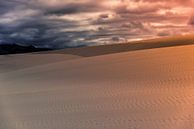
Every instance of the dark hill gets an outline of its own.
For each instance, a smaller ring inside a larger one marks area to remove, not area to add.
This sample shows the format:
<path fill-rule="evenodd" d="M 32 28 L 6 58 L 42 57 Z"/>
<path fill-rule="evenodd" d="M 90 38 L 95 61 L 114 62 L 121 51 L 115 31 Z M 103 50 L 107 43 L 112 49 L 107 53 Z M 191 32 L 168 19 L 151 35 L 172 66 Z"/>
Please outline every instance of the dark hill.
<path fill-rule="evenodd" d="M 33 46 L 23 46 L 15 44 L 0 44 L 0 55 L 11 54 L 25 53 L 34 52 L 45 51 L 50 50 L 52 49 L 42 48 L 37 48 Z"/>

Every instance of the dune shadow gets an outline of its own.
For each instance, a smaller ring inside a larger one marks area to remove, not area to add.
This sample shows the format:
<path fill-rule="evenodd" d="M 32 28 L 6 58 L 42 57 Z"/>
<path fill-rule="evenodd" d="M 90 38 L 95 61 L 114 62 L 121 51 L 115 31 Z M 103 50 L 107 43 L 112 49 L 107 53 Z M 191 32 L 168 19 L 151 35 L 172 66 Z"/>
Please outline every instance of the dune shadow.
<path fill-rule="evenodd" d="M 141 50 L 158 48 L 169 47 L 187 45 L 194 45 L 194 36 L 190 36 L 178 36 L 162 38 L 154 39 L 139 41 L 132 42 L 119 44 L 106 45 L 94 46 L 85 47 L 73 48 L 64 49 L 51 51 L 41 52 L 43 54 L 53 54 L 51 53 L 58 54 L 66 54 L 75 55 L 83 57 L 99 56 L 100 55 L 110 54 L 124 52 Z"/>

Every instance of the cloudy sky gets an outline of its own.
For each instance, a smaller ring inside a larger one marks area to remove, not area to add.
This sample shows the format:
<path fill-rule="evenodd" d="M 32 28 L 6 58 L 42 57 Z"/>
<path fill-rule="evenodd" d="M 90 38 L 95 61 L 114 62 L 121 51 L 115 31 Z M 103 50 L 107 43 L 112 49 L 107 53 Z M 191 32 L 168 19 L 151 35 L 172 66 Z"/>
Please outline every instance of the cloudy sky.
<path fill-rule="evenodd" d="M 41 47 L 48 47 L 59 48 L 79 46 L 92 45 L 127 42 L 127 41 L 144 39 L 162 36 L 169 36 L 174 35 L 194 33 L 193 29 L 194 21 L 194 0 L 0 0 L 0 44 L 9 43 L 14 43 L 34 45 Z"/>

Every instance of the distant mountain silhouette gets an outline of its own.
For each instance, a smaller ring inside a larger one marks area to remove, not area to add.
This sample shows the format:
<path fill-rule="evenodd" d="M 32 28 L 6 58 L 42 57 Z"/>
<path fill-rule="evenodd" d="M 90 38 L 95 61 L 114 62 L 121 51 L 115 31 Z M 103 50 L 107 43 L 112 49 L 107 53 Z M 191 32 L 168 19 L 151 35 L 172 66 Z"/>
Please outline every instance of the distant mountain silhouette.
<path fill-rule="evenodd" d="M 43 51 L 47 51 L 52 49 L 44 48 L 37 48 L 31 45 L 32 46 L 23 46 L 16 44 L 0 44 L 0 55 L 12 54 L 23 53 L 36 52 Z"/>

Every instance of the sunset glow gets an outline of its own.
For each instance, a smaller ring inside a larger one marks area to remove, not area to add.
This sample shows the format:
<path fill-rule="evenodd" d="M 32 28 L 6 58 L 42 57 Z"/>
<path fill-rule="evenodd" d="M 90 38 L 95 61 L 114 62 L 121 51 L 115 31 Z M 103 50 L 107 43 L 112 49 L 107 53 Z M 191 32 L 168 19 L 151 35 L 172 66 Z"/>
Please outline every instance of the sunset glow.
<path fill-rule="evenodd" d="M 193 28 L 194 23 L 193 12 L 193 0 L 81 0 L 77 1 L 69 0 L 17 0 L 8 0 L 6 1 L 0 1 L 0 19 L 1 17 L 0 26 L 0 43 L 13 43 L 30 44 L 38 46 L 47 46 L 57 48 L 68 46 L 93 45 L 103 44 L 120 43 L 124 41 L 128 41 L 140 39 L 154 38 L 155 37 L 176 35 L 189 34 L 194 33 Z"/>
<path fill-rule="evenodd" d="M 194 0 L 0 0 L 0 129 L 194 129 L 194 14 Z"/>

